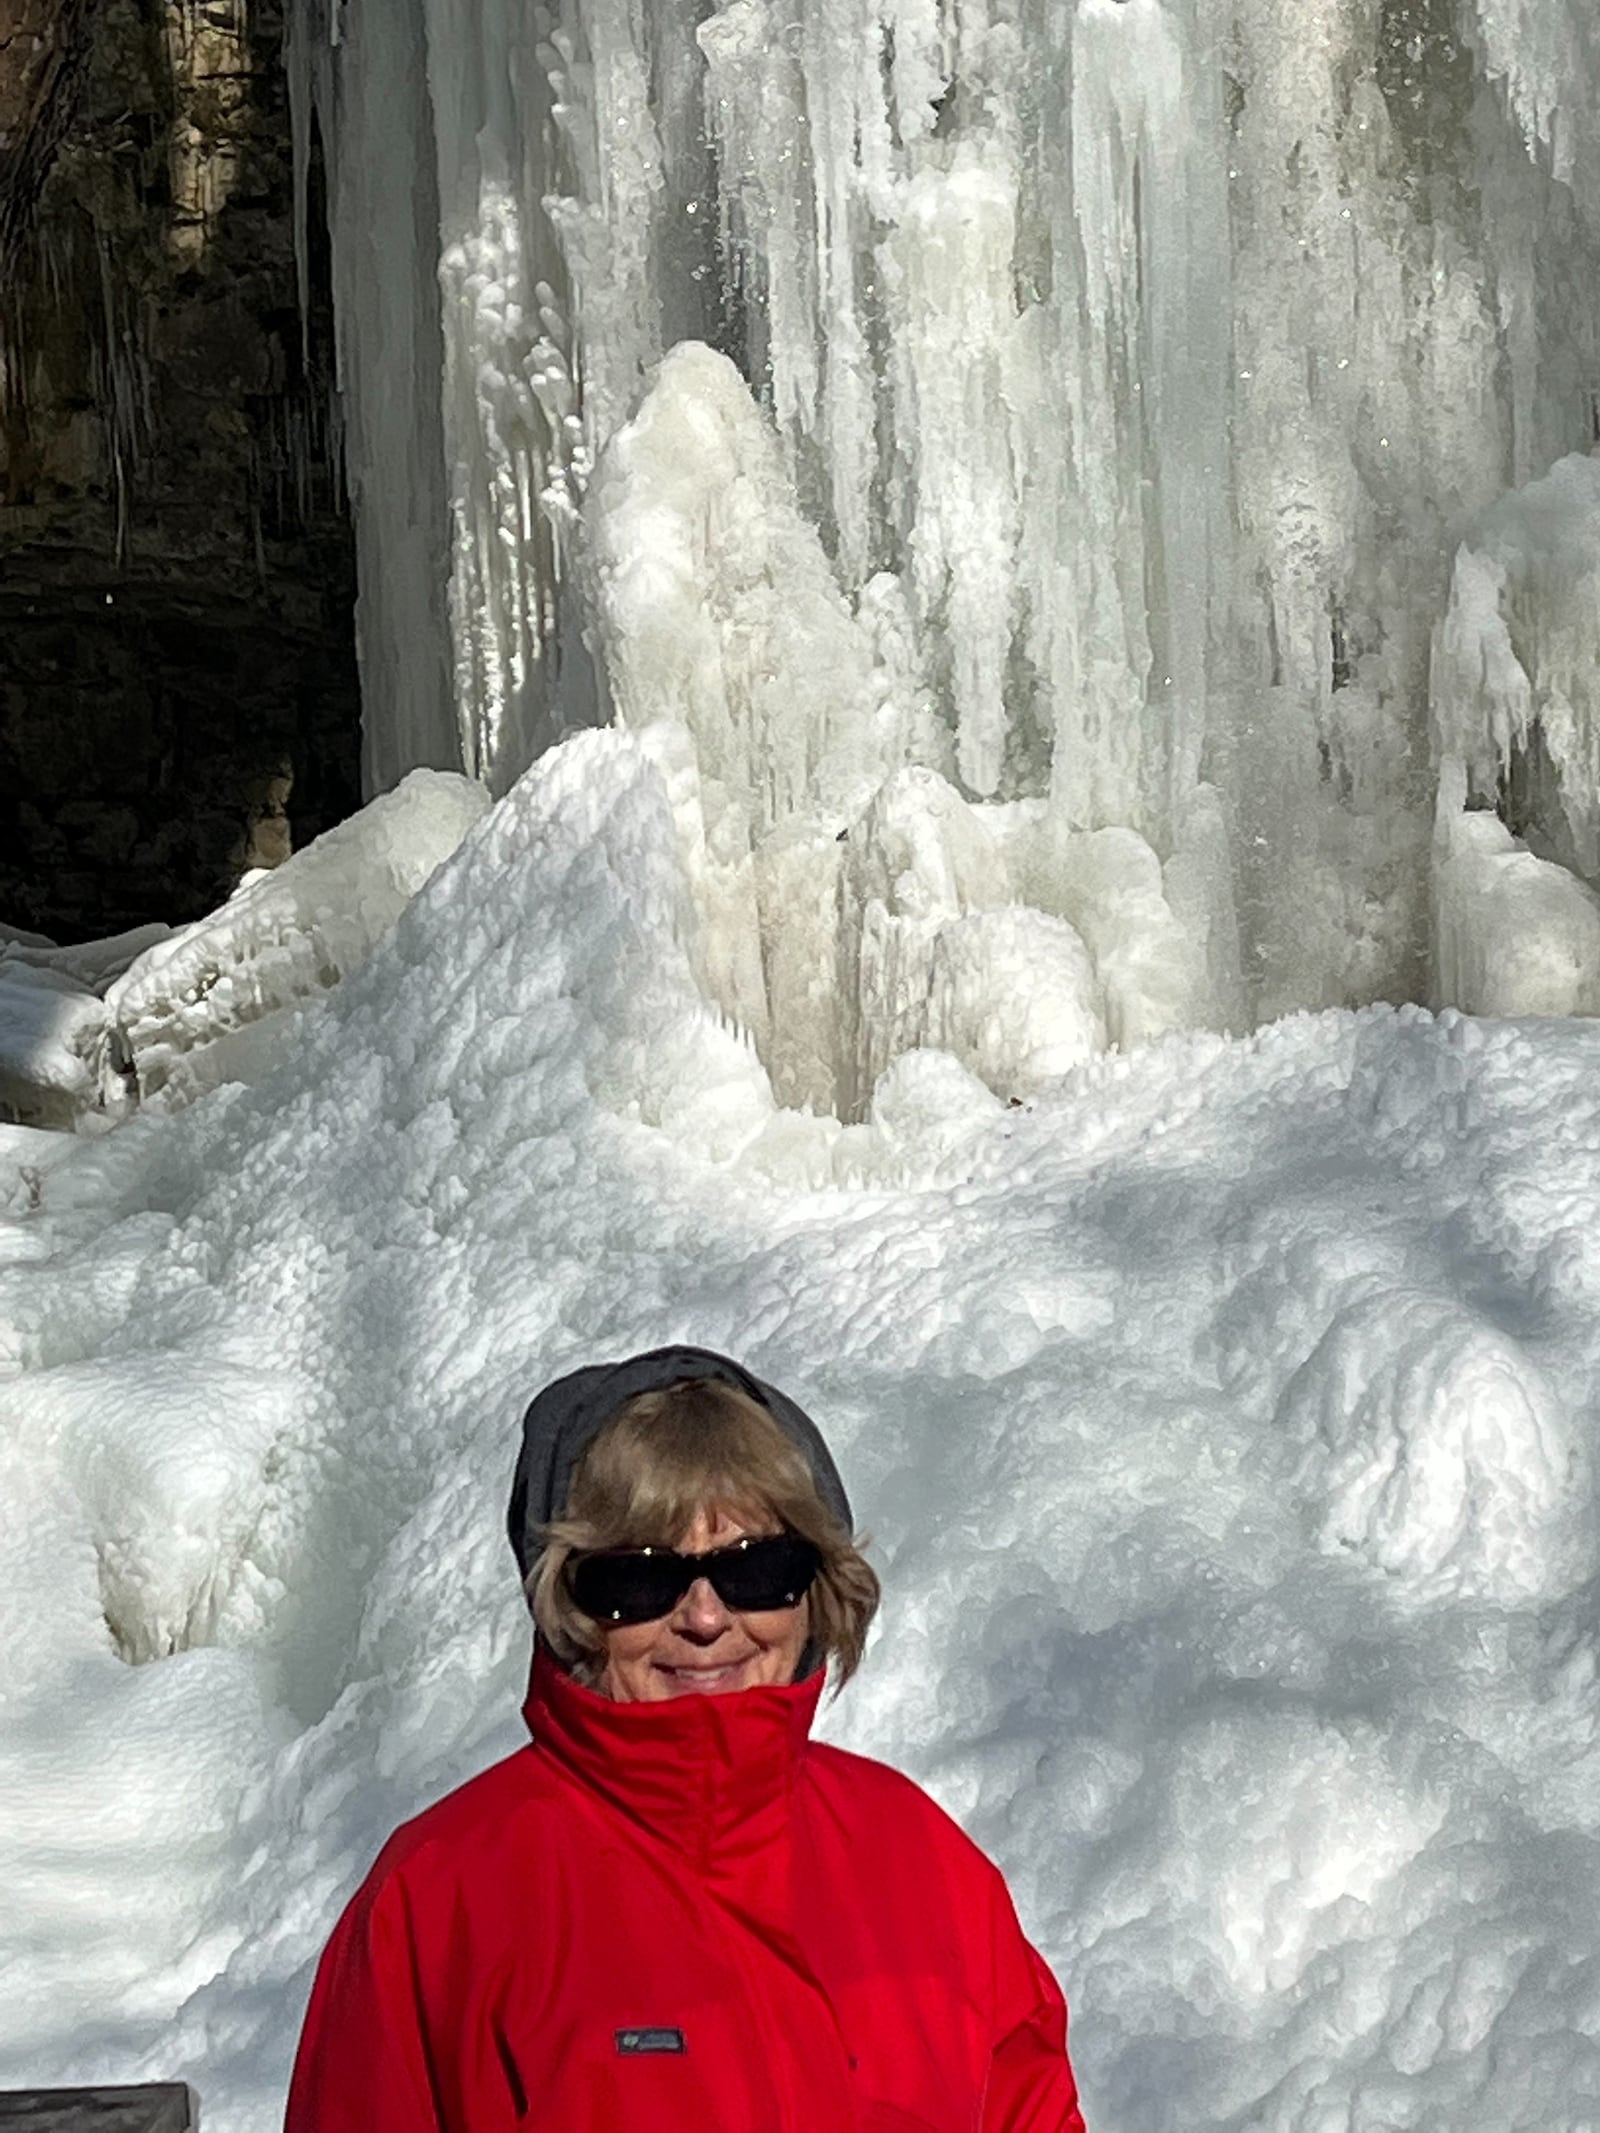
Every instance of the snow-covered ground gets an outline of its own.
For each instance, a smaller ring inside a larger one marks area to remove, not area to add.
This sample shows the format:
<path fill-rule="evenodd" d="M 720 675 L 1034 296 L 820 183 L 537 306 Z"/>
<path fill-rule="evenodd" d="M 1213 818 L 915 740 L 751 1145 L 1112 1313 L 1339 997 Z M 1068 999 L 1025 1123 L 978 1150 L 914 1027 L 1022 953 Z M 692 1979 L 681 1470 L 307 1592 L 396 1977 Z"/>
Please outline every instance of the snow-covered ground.
<path fill-rule="evenodd" d="M 804 1399 L 831 1433 L 885 1578 L 888 1602 L 868 1665 L 825 1721 L 832 1736 L 913 1770 L 1000 1859 L 1075 2008 L 1075 2049 L 1094 2133 L 1575 2133 L 1600 2125 L 1600 1515 L 1593 1464 L 1600 1371 L 1600 1031 L 1591 1023 L 1483 1023 L 1389 1008 L 1288 1019 L 1243 1042 L 1191 1033 L 1087 1064 L 1011 1106 L 946 1054 L 918 1049 L 889 1067 L 860 1125 L 778 1110 L 756 1055 L 703 1000 L 669 799 L 645 742 L 594 732 L 555 750 L 473 829 L 364 965 L 296 1023 L 292 1053 L 264 1078 L 85 1141 L 8 1129 L 0 1139 L 0 2081 L 184 2075 L 202 2091 L 208 2133 L 273 2127 L 311 1964 L 340 1903 L 393 1822 L 515 1743 L 528 1633 L 501 1522 L 521 1403 L 543 1379 L 578 1362 L 677 1337 L 728 1349 Z"/>

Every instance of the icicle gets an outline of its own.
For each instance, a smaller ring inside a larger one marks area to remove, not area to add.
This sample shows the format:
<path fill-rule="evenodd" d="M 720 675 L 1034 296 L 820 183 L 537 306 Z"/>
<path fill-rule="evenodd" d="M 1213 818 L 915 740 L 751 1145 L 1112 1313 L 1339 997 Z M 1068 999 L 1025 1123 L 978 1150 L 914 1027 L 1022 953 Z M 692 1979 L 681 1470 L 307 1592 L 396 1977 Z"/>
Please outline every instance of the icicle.
<path fill-rule="evenodd" d="M 1548 152 L 1554 177 L 1573 188 L 1588 214 L 1600 220 L 1600 122 L 1593 85 L 1600 76 L 1600 24 L 1590 0 L 1473 0 L 1473 11 L 1490 78 L 1503 84 L 1530 149 Z"/>
<path fill-rule="evenodd" d="M 297 301 L 301 330 L 302 366 L 310 366 L 310 268 L 309 237 L 311 149 L 318 99 L 313 73 L 330 47 L 319 33 L 313 14 L 318 0 L 289 0 L 284 31 L 284 61 L 291 129 L 292 215 Z"/>

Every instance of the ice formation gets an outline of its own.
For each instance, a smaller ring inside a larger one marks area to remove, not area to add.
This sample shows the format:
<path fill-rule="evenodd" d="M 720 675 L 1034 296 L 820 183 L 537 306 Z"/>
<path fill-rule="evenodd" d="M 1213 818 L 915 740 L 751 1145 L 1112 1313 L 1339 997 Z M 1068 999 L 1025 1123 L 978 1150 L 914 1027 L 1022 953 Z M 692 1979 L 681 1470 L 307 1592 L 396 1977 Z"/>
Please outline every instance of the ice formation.
<path fill-rule="evenodd" d="M 1448 606 L 1436 637 L 1432 667 L 1433 722 L 1440 766 L 1435 857 L 1435 992 L 1440 999 L 1481 1013 L 1600 1013 L 1600 901 L 1591 885 L 1600 875 L 1600 458 L 1574 455 L 1560 460 L 1545 477 L 1500 499 L 1456 556 Z"/>
<path fill-rule="evenodd" d="M 863 914 L 837 905 L 823 819 L 855 836 L 875 787 L 908 767 L 934 771 L 977 813 L 1037 804 L 1053 834 L 1139 838 L 1163 883 L 1133 960 L 1183 965 L 1154 1023 L 1239 1029 L 1293 1007 L 1440 994 L 1431 957 L 1438 787 L 1453 754 L 1430 711 L 1429 661 L 1458 549 L 1478 557 L 1497 500 L 1593 442 L 1600 345 L 1600 44 L 1587 0 L 1303 0 L 806 0 L 549 0 L 538 8 L 422 0 L 298 0 L 295 38 L 302 130 L 325 143 L 363 579 L 373 776 L 440 756 L 442 704 L 459 764 L 499 791 L 563 730 L 639 707 L 691 727 L 707 860 L 694 877 L 713 935 L 739 935 L 706 964 L 725 1010 L 755 1035 L 787 1095 L 863 1107 L 849 1025 L 877 1058 L 896 1004 L 841 994 L 819 1024 L 817 990 L 849 985 Z M 804 945 L 771 943 L 773 896 L 806 913 Z M 1536 857 L 1592 880 L 1600 853 L 1537 850 Z"/>
<path fill-rule="evenodd" d="M 287 1043 L 294 1010 L 357 969 L 435 868 L 447 857 L 489 803 L 481 786 L 457 773 L 413 771 L 395 788 L 275 867 L 248 875 L 220 910 L 153 943 L 108 987 L 100 1071 L 112 1103 L 123 1080 L 139 1100 L 185 1101 L 230 1079 L 253 1078 L 266 1070 Z"/>
<path fill-rule="evenodd" d="M 1490 806 L 1502 780 L 1511 786 L 1505 802 L 1517 827 L 1524 827 L 1570 870 L 1590 881 L 1600 876 L 1600 456 L 1572 456 L 1559 461 L 1544 478 L 1500 500 L 1456 557 L 1450 597 L 1432 664 L 1435 724 L 1441 756 L 1466 768 L 1473 802 Z"/>
<path fill-rule="evenodd" d="M 483 787 L 456 773 L 418 771 L 276 867 L 247 874 L 220 909 L 184 927 L 147 926 L 104 940 L 61 947 L 35 936 L 0 936 L 0 1114 L 33 1126 L 103 1125 L 137 1103 L 172 1108 L 228 1081 L 260 1077 L 292 1042 L 297 1010 L 358 969 L 424 882 L 490 804 Z"/>
<path fill-rule="evenodd" d="M 1477 2128 L 1577 2133 L 1600 2095 L 1594 1940 L 1600 1893 L 1595 1407 L 1600 1371 L 1600 1035 L 1586 1023 L 1500 1024 L 1381 1008 L 1291 1018 L 1245 1041 L 1183 1033 L 1058 1071 L 1094 1048 L 1087 935 L 1019 903 L 976 904 L 935 945 L 943 1049 L 902 1051 L 856 1124 L 778 1106 L 758 1056 L 703 995 L 671 758 L 654 728 L 569 739 L 473 825 L 357 971 L 308 1007 L 272 1073 L 94 1138 L 0 1129 L 0 1652 L 1 2083 L 187 2076 L 215 2133 L 272 2133 L 310 1967 L 337 1907 L 395 1821 L 516 1742 L 528 1631 L 500 1516 L 522 1399 L 573 1363 L 679 1337 L 727 1348 L 799 1393 L 830 1428 L 887 1585 L 881 1630 L 827 1730 L 922 1777 L 998 1857 L 1074 2004 L 1076 2053 L 1095 2133 Z M 994 1096 L 966 985 L 980 964 L 1008 1046 L 1050 1076 L 1018 1105 Z"/>
<path fill-rule="evenodd" d="M 636 416 L 620 428 L 597 463 L 587 502 L 596 644 L 617 720 L 642 734 L 668 773 L 699 919 L 698 963 L 706 990 L 758 1044 L 781 1101 L 862 1117 L 878 1077 L 899 1053 L 931 1040 L 974 1060 L 997 1092 L 1016 1095 L 1110 1041 L 1122 1045 L 1211 1018 L 1211 910 L 1133 829 L 1076 830 L 1044 799 L 978 806 L 957 789 L 951 742 L 901 651 L 908 619 L 899 581 L 880 573 L 856 613 L 842 596 L 817 533 L 796 507 L 776 442 L 728 358 L 690 342 L 664 359 Z"/>

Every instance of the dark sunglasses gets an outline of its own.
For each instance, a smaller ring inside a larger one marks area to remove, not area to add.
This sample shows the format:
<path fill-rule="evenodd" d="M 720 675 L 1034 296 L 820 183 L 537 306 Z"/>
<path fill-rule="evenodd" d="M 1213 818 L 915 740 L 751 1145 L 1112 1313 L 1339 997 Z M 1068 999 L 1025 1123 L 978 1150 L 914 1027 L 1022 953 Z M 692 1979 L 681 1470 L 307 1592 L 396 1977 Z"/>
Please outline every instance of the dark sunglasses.
<path fill-rule="evenodd" d="M 565 1570 L 569 1589 L 579 1609 L 593 1620 L 613 1624 L 637 1624 L 670 1614 L 697 1579 L 705 1577 L 727 1607 L 737 1612 L 773 1611 L 795 1606 L 812 1585 L 822 1562 L 819 1549 L 798 1535 L 787 1534 L 744 1538 L 730 1546 L 700 1554 L 684 1554 L 661 1547 L 600 1551 L 573 1557 Z"/>

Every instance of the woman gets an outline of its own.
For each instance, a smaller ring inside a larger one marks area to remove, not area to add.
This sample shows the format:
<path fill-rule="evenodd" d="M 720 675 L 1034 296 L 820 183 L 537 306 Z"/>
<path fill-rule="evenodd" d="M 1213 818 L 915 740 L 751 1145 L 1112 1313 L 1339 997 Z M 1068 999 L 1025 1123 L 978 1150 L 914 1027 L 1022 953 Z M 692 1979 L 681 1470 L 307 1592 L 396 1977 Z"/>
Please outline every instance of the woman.
<path fill-rule="evenodd" d="M 516 2127 L 619 2133 L 1082 2133 L 1058 1987 L 1020 1931 L 999 1873 L 915 1784 L 885 1767 L 808 1739 L 829 1665 L 843 1682 L 859 1662 L 878 1584 L 852 1540 L 849 1503 L 823 1439 L 797 1406 L 722 1356 L 672 1347 L 561 1379 L 528 1408 L 509 1521 L 538 1631 L 526 1716 L 533 1743 L 426 1811 L 393 1837 L 337 1927 L 316 1977 L 291 2091 L 287 2133 L 497 2133 Z"/>

